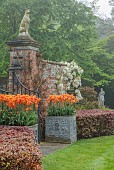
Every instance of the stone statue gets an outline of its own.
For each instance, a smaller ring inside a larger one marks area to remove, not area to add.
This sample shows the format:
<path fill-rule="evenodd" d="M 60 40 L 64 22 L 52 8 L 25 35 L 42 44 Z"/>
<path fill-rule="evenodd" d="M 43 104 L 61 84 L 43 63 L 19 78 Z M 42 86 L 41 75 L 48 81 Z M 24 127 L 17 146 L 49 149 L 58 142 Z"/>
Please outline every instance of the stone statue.
<path fill-rule="evenodd" d="M 102 87 L 101 90 L 98 95 L 98 102 L 100 107 L 104 107 L 104 100 L 105 90 L 104 92 Z"/>
<path fill-rule="evenodd" d="M 19 35 L 28 35 L 28 32 L 30 20 L 29 15 L 30 11 L 28 8 L 25 12 L 24 16 L 21 22 L 19 30 Z"/>

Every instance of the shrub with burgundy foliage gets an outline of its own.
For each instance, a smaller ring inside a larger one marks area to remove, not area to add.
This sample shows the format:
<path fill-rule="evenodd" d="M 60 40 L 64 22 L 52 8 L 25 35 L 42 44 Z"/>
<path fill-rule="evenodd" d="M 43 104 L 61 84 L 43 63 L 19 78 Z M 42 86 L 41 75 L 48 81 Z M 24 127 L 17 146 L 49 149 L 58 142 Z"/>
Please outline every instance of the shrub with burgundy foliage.
<path fill-rule="evenodd" d="M 80 90 L 81 93 L 83 98 L 84 99 L 80 100 L 77 106 L 77 109 L 80 109 L 78 110 L 83 109 L 98 109 L 99 108 L 97 96 L 97 92 L 94 90 L 95 89 L 87 86 L 83 87 L 81 87 Z"/>
<path fill-rule="evenodd" d="M 110 135 L 114 134 L 114 110 L 104 110 L 96 109 L 93 109 L 89 110 L 78 110 L 77 113 L 76 117 L 77 125 L 78 139 L 87 138 L 97 137 L 100 136 Z"/>
<path fill-rule="evenodd" d="M 0 126 L 0 170 L 18 170 L 41 170 L 41 153 L 39 149 L 39 145 L 35 143 L 34 136 L 32 130 L 26 127 L 16 127 Z"/>

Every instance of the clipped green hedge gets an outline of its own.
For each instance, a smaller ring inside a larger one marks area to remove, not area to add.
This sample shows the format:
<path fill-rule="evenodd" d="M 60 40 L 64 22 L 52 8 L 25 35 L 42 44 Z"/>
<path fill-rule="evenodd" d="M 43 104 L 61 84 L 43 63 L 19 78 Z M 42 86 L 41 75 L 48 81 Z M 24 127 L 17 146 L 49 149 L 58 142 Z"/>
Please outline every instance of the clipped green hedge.
<path fill-rule="evenodd" d="M 78 109 L 76 118 L 77 124 L 77 131 L 78 139 L 86 138 L 90 138 L 94 137 L 110 135 L 114 134 L 114 110 L 103 110 L 97 109 L 93 109 L 91 110 L 79 110 Z"/>
<path fill-rule="evenodd" d="M 42 164 L 41 160 L 42 156 L 40 151 L 39 149 L 39 145 L 35 143 L 33 131 L 26 127 L 18 127 L 4 126 L 0 126 L 0 170 L 42 170 Z"/>

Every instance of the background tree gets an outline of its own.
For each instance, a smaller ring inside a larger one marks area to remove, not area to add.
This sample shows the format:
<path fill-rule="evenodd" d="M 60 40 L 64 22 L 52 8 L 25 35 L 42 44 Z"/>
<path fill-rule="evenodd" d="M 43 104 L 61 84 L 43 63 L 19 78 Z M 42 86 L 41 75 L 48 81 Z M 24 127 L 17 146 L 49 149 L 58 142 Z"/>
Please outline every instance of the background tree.
<path fill-rule="evenodd" d="M 114 98 L 114 65 L 114 47 L 113 49 L 114 43 L 114 34 L 106 38 L 101 40 L 96 43 L 88 50 L 90 53 L 91 57 L 93 61 L 97 66 L 99 69 L 101 73 L 100 75 L 94 72 L 92 77 L 95 81 L 95 83 L 94 85 L 99 92 L 99 90 L 102 86 L 106 92 L 105 101 L 106 105 L 112 108 L 114 108 L 113 102 Z"/>
<path fill-rule="evenodd" d="M 114 0 L 109 0 L 109 5 L 112 7 L 111 12 L 112 19 L 114 19 Z"/>
<path fill-rule="evenodd" d="M 98 29 L 101 38 L 108 36 L 113 33 L 113 20 L 109 19 L 105 19 L 103 20 L 99 19 L 99 23 L 96 29 L 96 19 L 98 23 L 98 19 L 93 12 L 95 7 L 88 7 L 82 3 L 74 0 L 12 0 L 1 0 L 0 3 L 0 66 L 0 76 L 5 75 L 9 64 L 9 57 L 8 50 L 5 44 L 6 40 L 11 40 L 18 36 L 19 25 L 26 9 L 29 8 L 31 12 L 31 18 L 30 29 L 29 31 L 31 36 L 41 44 L 40 50 L 44 58 L 55 61 L 70 61 L 74 60 L 82 67 L 84 71 L 82 83 L 87 86 L 102 86 L 109 87 L 109 84 L 113 89 L 114 85 L 113 77 L 114 73 L 113 69 L 114 67 L 113 63 L 114 58 L 113 53 L 113 44 L 114 40 L 113 36 L 102 40 L 97 39 Z M 111 0 L 113 5 L 114 0 Z"/>
<path fill-rule="evenodd" d="M 1 39 L 0 44 L 0 76 L 5 76 L 7 73 L 7 69 L 9 66 L 9 57 L 8 50 L 5 43 L 7 41 L 15 38 L 18 34 L 19 25 L 21 20 L 23 16 L 24 10 L 25 12 L 25 7 L 28 7 L 28 3 L 30 4 L 31 1 L 29 0 L 24 0 L 23 2 L 20 0 L 8 0 L 3 1 L 0 1 L 0 41 Z"/>
<path fill-rule="evenodd" d="M 96 24 L 97 29 L 99 37 L 99 39 L 102 39 L 107 37 L 113 34 L 114 33 L 114 29 L 113 22 L 112 18 L 103 18 L 105 19 L 101 18 L 98 18 Z"/>
<path fill-rule="evenodd" d="M 1 64 L 0 71 L 3 75 L 3 70 L 8 67 L 8 61 L 9 63 L 7 51 L 5 45 L 4 46 L 5 41 L 10 40 L 15 38 L 18 34 L 19 25 L 23 16 L 25 9 L 28 8 L 31 10 L 31 17 L 30 32 L 32 36 L 42 44 L 41 49 L 40 49 L 45 59 L 49 59 L 55 61 L 68 60 L 66 61 L 76 60 L 80 61 L 79 57 L 83 58 L 84 56 L 85 50 L 96 36 L 95 27 L 95 20 L 96 18 L 93 13 L 91 8 L 84 5 L 84 4 L 76 2 L 75 0 L 65 0 L 61 1 L 61 0 L 55 1 L 57 0 L 23 0 L 23 2 L 20 0 L 11 0 L 7 1 L 2 1 L 0 8 L 0 37 L 2 43 L 0 43 L 1 48 L 0 52 Z M 89 62 L 89 56 L 88 59 L 82 60 L 80 64 L 84 65 L 85 60 Z"/>

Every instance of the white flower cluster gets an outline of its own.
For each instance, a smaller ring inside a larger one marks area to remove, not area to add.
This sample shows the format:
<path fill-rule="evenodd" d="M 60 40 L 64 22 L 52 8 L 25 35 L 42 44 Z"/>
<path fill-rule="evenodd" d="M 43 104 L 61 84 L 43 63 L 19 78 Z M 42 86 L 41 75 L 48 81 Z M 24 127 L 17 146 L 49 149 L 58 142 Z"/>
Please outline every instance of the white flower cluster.
<path fill-rule="evenodd" d="M 72 63 L 65 62 L 63 63 L 63 62 L 61 63 L 66 65 L 66 67 L 65 65 L 62 71 L 61 76 L 62 77 L 60 85 L 61 84 L 62 84 L 64 80 L 67 84 L 66 87 L 66 90 L 74 89 L 77 96 L 79 100 L 83 98 L 82 97 L 80 91 L 79 92 L 78 87 L 82 86 L 81 85 L 81 76 L 83 72 L 83 69 L 79 66 L 78 65 L 75 61 L 70 62 Z"/>

